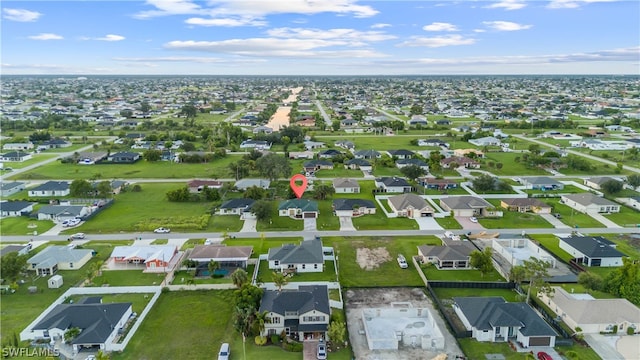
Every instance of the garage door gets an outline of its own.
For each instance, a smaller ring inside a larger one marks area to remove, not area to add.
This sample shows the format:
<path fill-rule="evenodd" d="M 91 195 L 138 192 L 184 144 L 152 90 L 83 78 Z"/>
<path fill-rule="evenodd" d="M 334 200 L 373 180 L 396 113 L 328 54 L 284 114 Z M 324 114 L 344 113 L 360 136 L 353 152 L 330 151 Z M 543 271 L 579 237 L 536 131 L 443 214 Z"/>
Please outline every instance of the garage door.
<path fill-rule="evenodd" d="M 316 217 L 316 213 L 308 212 L 306 213 L 304 213 L 303 216 L 305 218 L 314 218 Z"/>
<path fill-rule="evenodd" d="M 530 337 L 529 342 L 529 346 L 549 346 L 550 344 L 550 338 L 548 337 Z"/>

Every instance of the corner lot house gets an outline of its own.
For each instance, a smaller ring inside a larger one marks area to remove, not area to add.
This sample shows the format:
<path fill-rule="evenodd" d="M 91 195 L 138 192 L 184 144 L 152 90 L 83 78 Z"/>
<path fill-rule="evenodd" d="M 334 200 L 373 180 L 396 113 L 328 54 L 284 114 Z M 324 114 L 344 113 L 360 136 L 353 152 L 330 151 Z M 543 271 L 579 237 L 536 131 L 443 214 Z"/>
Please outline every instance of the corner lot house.
<path fill-rule="evenodd" d="M 270 185 L 270 180 L 264 179 L 241 179 L 235 182 L 234 186 L 239 190 L 245 190 L 253 186 L 257 186 L 264 189 L 268 189 Z"/>
<path fill-rule="evenodd" d="M 601 332 L 611 332 L 616 324 L 618 328 L 618 335 L 626 335 L 629 327 L 634 329 L 637 334 L 640 330 L 640 309 L 626 299 L 619 298 L 609 299 L 596 299 L 587 294 L 575 294 L 569 293 L 561 287 L 552 287 L 556 292 L 550 297 L 541 292 L 539 295 L 542 301 L 561 318 L 563 322 L 573 329 L 580 327 L 585 334 L 598 334 Z"/>
<path fill-rule="evenodd" d="M 523 213 L 526 212 L 533 212 L 539 214 L 550 214 L 552 210 L 551 206 L 537 199 L 533 198 L 510 198 L 501 200 L 501 207 L 509 210 L 510 211 L 515 211 Z"/>
<path fill-rule="evenodd" d="M 253 250 L 253 246 L 231 246 L 219 245 L 196 245 L 191 252 L 188 258 L 196 261 L 200 264 L 207 264 L 211 261 L 215 261 L 222 267 L 229 267 L 246 268 L 248 260 L 251 256 Z"/>
<path fill-rule="evenodd" d="M 21 182 L 1 182 L 0 185 L 0 197 L 5 198 L 16 193 L 21 191 L 25 189 L 25 184 Z"/>
<path fill-rule="evenodd" d="M 24 330 L 20 335 L 20 340 L 29 340 L 42 339 L 46 340 L 63 338 L 66 331 L 72 328 L 80 328 L 80 333 L 70 343 L 76 353 L 83 348 L 100 349 L 106 351 L 117 350 L 113 348 L 116 337 L 123 332 L 126 324 L 132 314 L 132 303 L 113 303 L 105 304 L 101 303 L 101 298 L 84 298 L 76 303 L 70 304 L 63 303 L 56 306 L 37 323 L 33 328 Z"/>
<path fill-rule="evenodd" d="M 122 163 L 129 164 L 134 163 L 140 159 L 141 157 L 140 153 L 134 152 L 117 152 L 119 153 L 111 154 L 107 159 L 108 161 L 114 163 Z"/>
<path fill-rule="evenodd" d="M 393 211 L 395 212 L 398 217 L 418 218 L 421 217 L 433 217 L 434 210 L 424 198 L 414 194 L 402 194 L 400 195 L 392 196 L 388 198 L 388 203 Z"/>
<path fill-rule="evenodd" d="M 419 183 L 423 186 L 429 189 L 442 190 L 453 189 L 458 187 L 458 183 L 453 180 L 447 179 L 440 179 L 432 177 L 428 177 L 419 179 Z"/>
<path fill-rule="evenodd" d="M 261 313 L 267 311 L 267 318 L 265 322 L 265 329 L 261 335 L 266 336 L 276 334 L 280 334 L 284 331 L 287 335 L 300 339 L 312 339 L 327 338 L 327 331 L 330 318 L 330 311 L 328 289 L 326 285 L 304 285 L 295 290 L 285 290 L 281 291 L 267 290 L 263 294 L 259 310 Z"/>
<path fill-rule="evenodd" d="M 468 331 L 472 331 L 472 337 L 481 342 L 506 342 L 510 340 L 518 342 L 523 347 L 533 347 L 540 346 L 551 347 L 555 346 L 555 340 L 557 333 L 528 304 L 521 302 L 508 303 L 501 297 L 454 297 L 454 310 Z"/>
<path fill-rule="evenodd" d="M 11 162 L 22 162 L 28 160 L 32 158 L 32 154 L 21 151 L 13 151 L 0 155 L 0 161 Z"/>
<path fill-rule="evenodd" d="M 306 199 L 292 199 L 281 202 L 278 209 L 279 211 L 279 216 L 288 216 L 295 219 L 312 218 L 317 218 L 319 214 L 318 203 L 314 201 Z"/>
<path fill-rule="evenodd" d="M 620 212 L 620 205 L 614 202 L 591 193 L 580 193 L 576 194 L 566 194 L 561 196 L 562 202 L 568 206 L 578 211 L 585 213 L 615 213 Z"/>
<path fill-rule="evenodd" d="M 484 137 L 476 139 L 469 139 L 468 142 L 479 147 L 490 146 L 499 146 L 502 144 L 501 140 L 495 137 L 489 136 L 491 137 Z"/>
<path fill-rule="evenodd" d="M 530 177 L 522 178 L 522 183 L 527 189 L 542 190 L 561 190 L 564 188 L 564 184 L 560 183 L 560 182 L 549 177 L 543 177 Z"/>
<path fill-rule="evenodd" d="M 559 244 L 560 248 L 564 250 L 575 258 L 577 262 L 590 267 L 618 267 L 623 265 L 622 259 L 625 255 L 616 249 L 616 244 L 601 236 L 571 236 L 569 237 L 560 238 Z"/>
<path fill-rule="evenodd" d="M 492 204 L 482 198 L 473 196 L 451 196 L 440 199 L 440 206 L 446 211 L 451 211 L 453 216 L 468 217 L 475 216 L 502 217 L 502 211 L 496 211 Z"/>
<path fill-rule="evenodd" d="M 45 183 L 28 190 L 28 195 L 31 197 L 44 197 L 61 196 L 65 196 L 69 195 L 70 191 L 69 183 L 62 181 L 49 181 Z"/>
<path fill-rule="evenodd" d="M 448 238 L 444 238 L 442 246 L 438 246 L 424 245 L 418 246 L 418 255 L 420 258 L 422 263 L 433 263 L 439 270 L 448 269 L 470 269 L 470 253 L 476 249 L 471 242 L 467 241 L 453 240 Z"/>
<path fill-rule="evenodd" d="M 334 212 L 336 216 L 343 217 L 357 217 L 362 215 L 371 214 L 375 214 L 376 210 L 376 207 L 373 201 L 362 199 L 334 199 L 332 206 Z"/>
<path fill-rule="evenodd" d="M 33 211 L 33 207 L 34 203 L 23 201 L 2 201 L 0 204 L 0 218 L 11 217 L 15 217 L 29 214 Z"/>
<path fill-rule="evenodd" d="M 191 193 L 198 193 L 202 192 L 204 188 L 215 189 L 219 189 L 223 187 L 223 182 L 215 180 L 196 180 L 191 181 L 187 183 L 188 188 Z"/>
<path fill-rule="evenodd" d="M 268 256 L 269 269 L 285 272 L 323 272 L 324 268 L 324 261 L 322 240 L 303 240 L 299 245 L 289 244 L 285 244 L 279 247 L 269 249 Z"/>
<path fill-rule="evenodd" d="M 134 245 L 130 246 L 116 246 L 112 252 L 109 261 L 126 269 L 127 265 L 131 264 L 135 266 L 143 264 L 144 272 L 161 272 L 171 270 L 179 259 L 178 255 L 178 248 L 174 245 Z"/>
<path fill-rule="evenodd" d="M 75 270 L 79 269 L 87 263 L 93 257 L 93 250 L 89 249 L 76 249 L 61 245 L 49 246 L 34 256 L 27 260 L 28 269 L 35 271 L 37 275 L 52 275 L 58 271 L 56 270 Z"/>
<path fill-rule="evenodd" d="M 360 186 L 357 180 L 351 179 L 339 178 L 333 179 L 333 186 L 335 190 L 335 193 L 360 193 Z"/>

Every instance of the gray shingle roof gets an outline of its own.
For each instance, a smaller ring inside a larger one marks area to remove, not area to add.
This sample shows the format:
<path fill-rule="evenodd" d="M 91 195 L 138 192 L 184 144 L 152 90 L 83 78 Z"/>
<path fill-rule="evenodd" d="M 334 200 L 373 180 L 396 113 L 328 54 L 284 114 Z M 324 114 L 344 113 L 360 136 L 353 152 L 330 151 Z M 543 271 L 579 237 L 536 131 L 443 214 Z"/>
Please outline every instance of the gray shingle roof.
<path fill-rule="evenodd" d="M 441 201 L 445 204 L 451 209 L 466 209 L 487 208 L 491 208 L 494 206 L 482 198 L 471 196 L 449 196 L 451 197 L 442 198 Z"/>
<path fill-rule="evenodd" d="M 0 185 L 0 189 L 3 190 L 8 190 L 12 189 L 16 187 L 19 187 L 24 185 L 24 183 L 20 182 L 2 182 Z"/>
<path fill-rule="evenodd" d="M 580 237 L 574 236 L 576 237 L 570 237 L 560 238 L 560 241 L 563 241 L 583 254 L 591 258 L 616 258 L 625 256 L 625 255 L 611 246 L 616 244 L 601 236 L 586 236 Z"/>
<path fill-rule="evenodd" d="M 67 216 L 74 216 L 78 217 L 81 213 L 84 206 L 76 205 L 48 205 L 40 208 L 37 212 L 39 215 L 40 213 L 44 214 L 60 216 L 62 215 Z"/>
<path fill-rule="evenodd" d="M 76 262 L 84 258 L 87 254 L 94 251 L 90 249 L 72 249 L 62 245 L 54 245 L 46 248 L 27 260 L 28 264 L 37 264 L 38 267 L 49 264 L 55 264 L 63 262 Z"/>
<path fill-rule="evenodd" d="M 28 190 L 33 191 L 56 191 L 65 190 L 69 189 L 69 183 L 68 183 L 64 181 L 50 181 Z"/>
<path fill-rule="evenodd" d="M 4 202 L 0 202 L 0 211 L 7 211 L 9 212 L 20 211 L 34 204 L 35 203 L 24 201 L 2 201 Z"/>
<path fill-rule="evenodd" d="M 355 188 L 355 187 L 359 188 L 360 186 L 357 180 L 353 179 L 343 178 L 337 178 L 333 180 L 333 187 L 336 188 Z"/>
<path fill-rule="evenodd" d="M 333 199 L 333 206 L 334 210 L 351 210 L 355 207 L 368 208 L 375 208 L 375 205 L 373 201 L 362 199 Z"/>
<path fill-rule="evenodd" d="M 397 210 L 402 210 L 411 207 L 415 209 L 422 209 L 426 207 L 430 208 L 426 200 L 419 196 L 414 194 L 403 194 L 389 197 L 388 200 L 393 206 Z"/>
<path fill-rule="evenodd" d="M 383 177 L 375 180 L 377 182 L 382 183 L 387 187 L 409 187 L 411 186 L 407 181 L 406 179 L 398 177 Z"/>
<path fill-rule="evenodd" d="M 296 311 L 300 314 L 313 310 L 316 310 L 330 315 L 329 299 L 328 296 L 328 289 L 326 285 L 303 285 L 296 291 L 283 290 L 283 291 L 268 290 L 264 292 L 259 311 L 268 311 L 283 315 L 287 312 L 292 312 Z"/>
<path fill-rule="evenodd" d="M 272 261 L 276 260 L 283 264 L 316 264 L 324 262 L 322 246 L 322 240 L 307 240 L 301 242 L 300 245 L 289 244 L 285 244 L 280 247 L 274 248 L 270 248 L 268 252 L 268 261 Z"/>
<path fill-rule="evenodd" d="M 246 198 L 237 198 L 235 199 L 231 199 L 225 202 L 221 205 L 221 209 L 233 209 L 242 208 L 249 209 L 255 202 L 255 200 Z"/>
<path fill-rule="evenodd" d="M 316 201 L 312 201 L 307 199 L 289 199 L 291 200 L 282 201 L 279 205 L 279 210 L 290 209 L 300 209 L 304 212 L 318 212 L 318 204 Z"/>
<path fill-rule="evenodd" d="M 617 203 L 591 193 L 578 193 L 574 194 L 568 194 L 561 196 L 582 205 L 585 206 L 592 205 L 590 204 L 609 206 L 619 206 Z"/>

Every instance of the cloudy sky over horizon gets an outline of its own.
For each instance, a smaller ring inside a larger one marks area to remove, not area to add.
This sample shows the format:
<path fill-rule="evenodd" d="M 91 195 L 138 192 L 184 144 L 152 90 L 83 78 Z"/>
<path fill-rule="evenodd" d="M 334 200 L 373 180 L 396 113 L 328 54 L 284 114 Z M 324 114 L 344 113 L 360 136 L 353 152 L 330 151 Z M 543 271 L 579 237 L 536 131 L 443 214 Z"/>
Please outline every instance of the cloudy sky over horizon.
<path fill-rule="evenodd" d="M 640 2 L 635 0 L 548 0 L 444 1 L 416 0 L 412 1 L 300 0 L 221 0 L 199 1 L 184 0 L 110 1 L 23 1 L 3 0 L 1 10 L 1 74 L 168 74 L 251 75 L 427 75 L 450 74 L 640 74 Z"/>

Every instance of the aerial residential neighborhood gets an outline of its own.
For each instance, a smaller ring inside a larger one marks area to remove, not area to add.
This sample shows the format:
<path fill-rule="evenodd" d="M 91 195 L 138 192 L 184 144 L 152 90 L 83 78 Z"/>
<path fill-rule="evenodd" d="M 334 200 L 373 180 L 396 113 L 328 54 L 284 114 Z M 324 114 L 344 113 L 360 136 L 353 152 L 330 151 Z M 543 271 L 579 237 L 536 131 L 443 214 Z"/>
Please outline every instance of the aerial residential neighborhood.
<path fill-rule="evenodd" d="M 2 78 L 0 117 L 2 128 L 0 227 L 2 252 L 1 315 L 3 349 L 44 349 L 69 360 L 103 356 L 115 359 L 209 358 L 221 351 L 232 359 L 531 359 L 632 359 L 640 357 L 640 270 L 640 134 L 640 85 L 637 77 L 539 77 L 485 78 L 393 77 L 380 84 L 376 79 L 259 77 L 7 77 Z M 295 174 L 305 176 L 304 193 L 295 195 Z"/>

